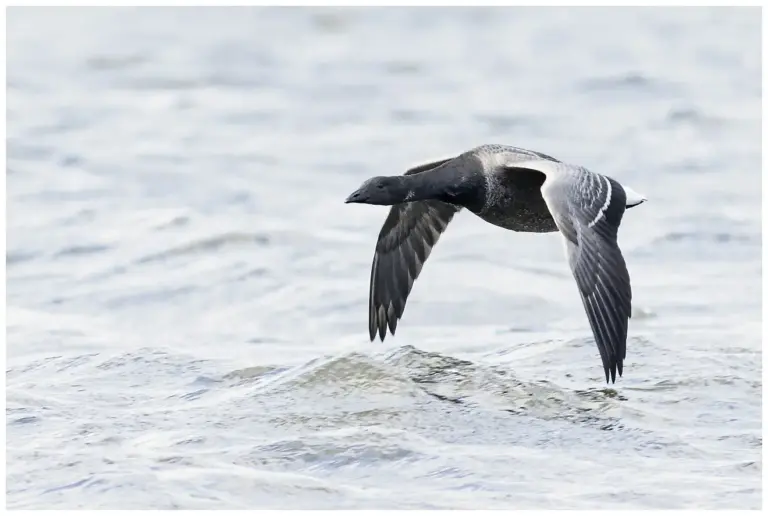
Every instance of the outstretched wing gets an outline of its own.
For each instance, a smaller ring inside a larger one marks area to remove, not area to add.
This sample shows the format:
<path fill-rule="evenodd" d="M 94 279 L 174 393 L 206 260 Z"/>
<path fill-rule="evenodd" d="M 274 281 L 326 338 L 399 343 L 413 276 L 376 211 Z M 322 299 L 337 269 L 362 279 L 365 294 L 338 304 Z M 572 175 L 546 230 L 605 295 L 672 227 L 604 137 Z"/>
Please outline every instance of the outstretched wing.
<path fill-rule="evenodd" d="M 451 220 L 461 207 L 435 200 L 402 203 L 392 206 L 379 234 L 372 265 L 369 296 L 369 335 L 373 342 L 378 331 L 381 341 L 385 339 L 387 326 L 394 336 L 398 320 L 402 317 L 409 293 L 432 249 Z M 425 164 L 408 170 L 405 175 L 417 174 L 437 167 L 455 158 L 449 158 L 439 161 Z"/>
<path fill-rule="evenodd" d="M 615 384 L 616 372 L 623 375 L 623 362 L 626 357 L 626 346 L 628 321 L 631 316 L 631 302 L 632 294 L 629 274 L 617 241 L 618 229 L 626 208 L 626 193 L 619 183 L 607 177 L 568 165 L 542 162 L 521 163 L 521 168 L 545 173 L 547 178 L 542 187 L 542 195 L 564 239 L 568 261 L 577 285 L 602 361 L 607 382 L 611 379 Z"/>
<path fill-rule="evenodd" d="M 626 357 L 626 346 L 628 321 L 631 316 L 631 302 L 632 294 L 629 274 L 617 241 L 618 229 L 626 207 L 626 195 L 620 184 L 605 176 L 588 173 L 564 177 L 562 187 L 549 190 L 551 194 L 544 193 L 544 197 L 566 242 L 568 261 L 577 284 L 582 300 L 602 361 L 607 383 L 610 375 L 611 381 L 615 383 L 616 373 L 623 374 L 623 362 Z"/>

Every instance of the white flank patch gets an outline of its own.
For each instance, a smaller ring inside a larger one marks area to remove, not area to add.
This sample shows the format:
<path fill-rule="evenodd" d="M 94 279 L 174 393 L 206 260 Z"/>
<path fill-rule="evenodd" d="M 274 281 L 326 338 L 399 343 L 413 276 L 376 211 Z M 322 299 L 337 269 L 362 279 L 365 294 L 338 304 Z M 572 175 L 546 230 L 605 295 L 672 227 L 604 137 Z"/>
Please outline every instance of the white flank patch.
<path fill-rule="evenodd" d="M 624 190 L 626 194 L 626 206 L 629 207 L 635 206 L 647 200 L 645 196 L 622 184 Z"/>

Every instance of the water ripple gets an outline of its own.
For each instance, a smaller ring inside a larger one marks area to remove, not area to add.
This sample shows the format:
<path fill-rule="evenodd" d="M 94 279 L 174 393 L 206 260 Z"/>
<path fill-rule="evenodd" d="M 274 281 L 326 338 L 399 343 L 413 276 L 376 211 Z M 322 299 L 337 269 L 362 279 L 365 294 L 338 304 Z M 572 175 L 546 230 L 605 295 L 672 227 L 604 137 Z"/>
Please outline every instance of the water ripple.
<path fill-rule="evenodd" d="M 6 491 L 9 508 L 20 509 L 591 509 L 759 508 L 761 501 L 762 447 L 760 17 L 744 8 L 667 10 L 271 8 L 10 10 L 7 25 L 7 216 Z M 605 387 L 600 360 L 557 235 L 515 233 L 488 226 L 466 211 L 456 216 L 425 265 L 394 338 L 370 343 L 367 334 L 367 300 L 372 254 L 387 208 L 344 205 L 343 198 L 367 177 L 403 173 L 408 167 L 490 141 L 532 148 L 613 176 L 648 195 L 650 202 L 625 214 L 619 238 L 632 278 L 633 306 L 623 378 Z"/>

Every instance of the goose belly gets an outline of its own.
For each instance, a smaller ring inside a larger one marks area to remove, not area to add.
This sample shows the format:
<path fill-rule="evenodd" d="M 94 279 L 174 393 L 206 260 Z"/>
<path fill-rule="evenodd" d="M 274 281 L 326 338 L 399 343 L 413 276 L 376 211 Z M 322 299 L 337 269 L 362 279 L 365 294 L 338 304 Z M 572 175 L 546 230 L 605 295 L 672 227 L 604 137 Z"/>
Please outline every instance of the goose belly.
<path fill-rule="evenodd" d="M 518 191 L 518 195 L 505 194 L 500 196 L 490 205 L 477 214 L 481 218 L 487 222 L 509 230 L 521 232 L 532 232 L 541 233 L 558 231 L 557 227 L 544 201 L 539 192 L 535 195 L 528 196 L 522 195 Z"/>

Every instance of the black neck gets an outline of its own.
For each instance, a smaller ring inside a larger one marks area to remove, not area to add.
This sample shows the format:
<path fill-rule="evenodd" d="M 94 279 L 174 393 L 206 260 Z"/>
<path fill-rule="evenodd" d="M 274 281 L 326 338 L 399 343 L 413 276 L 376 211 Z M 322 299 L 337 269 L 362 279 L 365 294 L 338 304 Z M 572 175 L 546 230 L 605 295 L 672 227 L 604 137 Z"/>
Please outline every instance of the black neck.
<path fill-rule="evenodd" d="M 475 212 L 479 212 L 485 204 L 486 188 L 485 178 L 481 171 L 475 169 L 460 157 L 443 165 L 427 171 L 411 175 L 400 176 L 402 182 L 404 202 L 424 200 L 437 200 L 465 207 Z"/>

